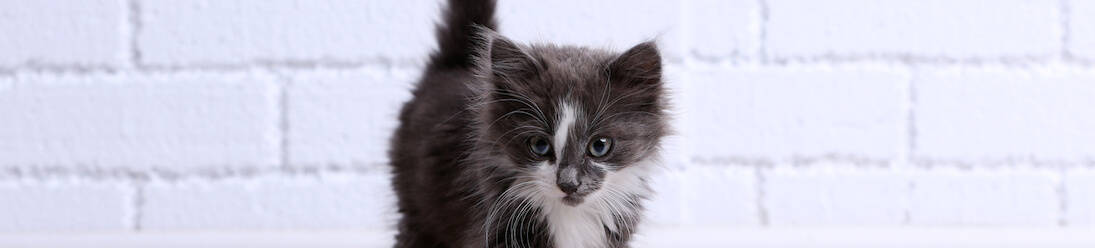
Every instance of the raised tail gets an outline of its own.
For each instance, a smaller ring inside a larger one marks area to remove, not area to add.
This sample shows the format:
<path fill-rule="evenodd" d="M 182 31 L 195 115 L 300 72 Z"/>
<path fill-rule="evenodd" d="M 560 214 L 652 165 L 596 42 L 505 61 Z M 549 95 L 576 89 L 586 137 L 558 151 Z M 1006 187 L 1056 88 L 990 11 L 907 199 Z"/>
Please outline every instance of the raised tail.
<path fill-rule="evenodd" d="M 478 42 L 477 34 L 479 29 L 483 27 L 496 30 L 496 22 L 494 16 L 496 4 L 495 0 L 449 0 L 447 8 L 443 14 L 443 22 L 438 24 L 436 33 L 440 49 L 431 56 L 431 66 L 451 68 L 458 67 L 469 67 L 473 64 Z"/>

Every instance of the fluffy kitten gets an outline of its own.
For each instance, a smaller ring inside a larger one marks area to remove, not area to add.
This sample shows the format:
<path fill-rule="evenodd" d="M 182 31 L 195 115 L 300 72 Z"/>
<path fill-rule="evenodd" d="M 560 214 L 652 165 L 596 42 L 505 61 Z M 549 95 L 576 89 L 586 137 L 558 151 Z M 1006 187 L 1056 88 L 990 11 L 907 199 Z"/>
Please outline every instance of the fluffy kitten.
<path fill-rule="evenodd" d="M 390 152 L 401 220 L 398 225 L 397 247 L 626 247 L 641 216 L 641 201 L 651 193 L 646 181 L 647 173 L 652 169 L 660 141 L 667 131 L 661 62 L 658 50 L 652 42 L 639 44 L 621 53 L 581 47 L 550 45 L 519 45 L 493 32 L 495 4 L 492 0 L 450 0 L 444 19 L 437 32 L 440 49 L 434 53 L 409 102 L 403 107 Z"/>

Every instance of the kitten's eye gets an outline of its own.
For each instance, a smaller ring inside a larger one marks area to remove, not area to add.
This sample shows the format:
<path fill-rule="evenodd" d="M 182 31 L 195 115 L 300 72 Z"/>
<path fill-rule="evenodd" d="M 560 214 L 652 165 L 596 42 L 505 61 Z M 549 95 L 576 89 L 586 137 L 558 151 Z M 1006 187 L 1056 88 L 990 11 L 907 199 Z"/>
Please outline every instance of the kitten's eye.
<path fill-rule="evenodd" d="M 612 143 L 612 139 L 603 137 L 599 137 L 592 140 L 589 145 L 589 154 L 594 157 L 601 157 L 607 154 L 611 149 Z"/>
<path fill-rule="evenodd" d="M 529 141 L 530 150 L 535 154 L 540 155 L 538 156 L 543 156 L 547 155 L 550 151 L 551 147 L 550 143 L 542 137 L 532 137 Z"/>

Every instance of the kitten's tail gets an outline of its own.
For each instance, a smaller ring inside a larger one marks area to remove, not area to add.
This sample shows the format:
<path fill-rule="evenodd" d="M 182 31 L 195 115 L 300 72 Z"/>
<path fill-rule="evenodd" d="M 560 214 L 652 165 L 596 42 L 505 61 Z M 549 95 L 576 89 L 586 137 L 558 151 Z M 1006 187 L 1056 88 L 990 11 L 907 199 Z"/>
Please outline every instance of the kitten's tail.
<path fill-rule="evenodd" d="M 443 14 L 443 22 L 438 24 L 436 32 L 440 49 L 431 56 L 431 66 L 451 68 L 455 67 L 466 68 L 474 64 L 474 58 L 477 44 L 479 29 L 484 28 L 496 30 L 497 26 L 494 16 L 496 4 L 495 0 L 449 0 L 447 8 Z"/>

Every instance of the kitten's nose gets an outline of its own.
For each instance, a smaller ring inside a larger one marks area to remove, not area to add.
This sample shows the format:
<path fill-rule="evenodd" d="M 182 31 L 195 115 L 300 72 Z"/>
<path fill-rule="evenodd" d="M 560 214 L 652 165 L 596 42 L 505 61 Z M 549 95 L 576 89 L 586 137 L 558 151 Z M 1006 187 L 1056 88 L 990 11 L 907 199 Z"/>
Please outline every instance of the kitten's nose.
<path fill-rule="evenodd" d="M 576 168 L 569 166 L 563 166 L 558 172 L 556 183 L 560 190 L 569 195 L 575 193 L 581 185 L 579 178 L 578 172 Z"/>
<path fill-rule="evenodd" d="M 577 181 L 579 180 L 568 181 L 561 181 L 557 183 L 558 187 L 565 193 L 569 195 L 570 194 L 572 194 L 576 192 L 580 186 L 580 182 Z"/>

